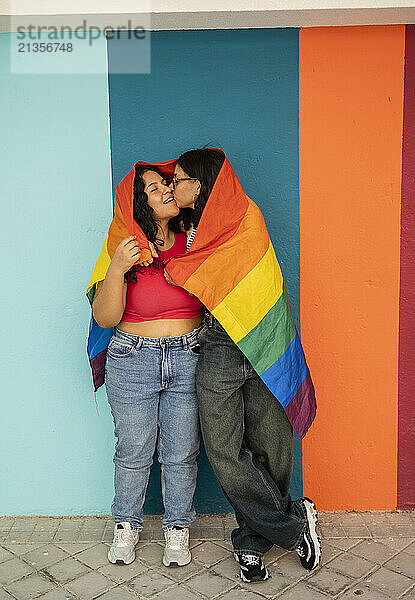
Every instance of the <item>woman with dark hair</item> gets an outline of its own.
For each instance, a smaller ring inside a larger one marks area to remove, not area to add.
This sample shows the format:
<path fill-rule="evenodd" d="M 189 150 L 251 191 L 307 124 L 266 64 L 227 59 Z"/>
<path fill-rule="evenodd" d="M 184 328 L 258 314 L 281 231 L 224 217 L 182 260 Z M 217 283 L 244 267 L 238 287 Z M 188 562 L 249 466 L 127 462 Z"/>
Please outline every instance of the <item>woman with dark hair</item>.
<path fill-rule="evenodd" d="M 114 539 L 108 554 L 110 563 L 129 564 L 135 559 L 135 548 L 143 522 L 143 507 L 154 452 L 157 444 L 161 472 L 162 492 L 165 511 L 163 525 L 166 543 L 163 559 L 164 566 L 182 566 L 190 562 L 189 539 L 189 525 L 196 518 L 193 503 L 197 472 L 196 458 L 199 450 L 198 407 L 195 385 L 195 371 L 198 359 L 197 335 L 201 321 L 201 302 L 182 288 L 169 286 L 164 279 L 162 266 L 165 260 L 186 251 L 186 236 L 178 227 L 179 209 L 174 200 L 171 188 L 160 169 L 154 166 L 136 164 L 134 177 L 132 216 L 152 245 L 153 258 L 139 264 L 140 248 L 135 236 L 125 237 L 116 248 L 103 280 L 98 283 L 92 305 L 93 317 L 101 328 L 115 328 L 107 349 L 105 367 L 105 386 L 114 422 L 117 440 L 114 458 L 115 468 L 115 495 L 112 505 L 112 514 L 115 522 Z"/>
<path fill-rule="evenodd" d="M 242 343 L 243 353 L 214 315 L 207 310 L 199 336 L 200 354 L 196 375 L 201 429 L 208 457 L 219 482 L 235 513 L 238 526 L 232 533 L 232 542 L 242 581 L 264 581 L 270 576 L 261 558 L 275 544 L 287 550 L 296 550 L 304 567 L 310 570 L 318 565 L 321 553 L 320 542 L 316 533 L 317 515 L 313 502 L 307 498 L 292 501 L 289 492 L 293 463 L 293 421 L 302 437 L 315 416 L 314 390 L 295 329 L 280 271 L 259 209 L 244 193 L 228 161 L 220 150 L 204 148 L 185 152 L 177 161 L 173 181 L 175 201 L 180 209 L 193 209 L 193 215 L 185 215 L 194 224 L 188 237 L 188 253 L 185 258 L 178 257 L 166 265 L 165 278 L 170 283 L 185 285 L 215 308 L 215 312 Z M 269 368 L 263 380 L 254 369 L 246 354 L 249 354 L 262 365 L 261 374 Z M 250 310 L 259 316 L 253 328 L 246 313 Z M 256 268 L 250 271 L 246 266 L 250 260 Z M 269 362 L 271 356 L 276 357 L 275 365 Z M 282 393 L 271 393 L 271 388 Z"/>

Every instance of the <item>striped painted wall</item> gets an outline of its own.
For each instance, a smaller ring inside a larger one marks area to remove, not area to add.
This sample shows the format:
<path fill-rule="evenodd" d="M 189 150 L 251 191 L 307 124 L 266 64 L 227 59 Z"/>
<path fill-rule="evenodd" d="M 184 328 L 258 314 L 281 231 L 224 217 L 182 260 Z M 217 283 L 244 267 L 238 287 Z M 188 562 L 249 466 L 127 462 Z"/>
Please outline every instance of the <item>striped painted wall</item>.
<path fill-rule="evenodd" d="M 224 149 L 247 192 L 262 208 L 285 275 L 296 319 L 301 314 L 301 335 L 317 390 L 318 417 L 302 445 L 297 439 L 293 494 L 304 493 L 315 498 L 321 510 L 411 508 L 415 500 L 414 442 L 412 430 L 415 351 L 413 313 L 409 308 L 414 295 L 413 209 L 410 200 L 414 185 L 415 79 L 414 28 L 397 25 L 237 31 L 160 32 L 152 34 L 152 71 L 150 76 L 110 76 L 110 104 L 114 186 L 136 160 L 168 159 L 187 149 L 207 143 Z M 198 493 L 203 499 L 204 485 L 200 480 Z M 109 42 L 109 56 L 116 46 Z"/>
<path fill-rule="evenodd" d="M 414 155 L 415 79 L 414 28 L 401 26 L 317 29 L 300 30 L 299 112 L 301 291 L 302 333 L 317 387 L 320 415 L 302 447 L 305 493 L 317 498 L 320 506 L 330 510 L 415 508 L 414 434 L 415 344 L 413 340 L 414 324 L 414 272 Z"/>
<path fill-rule="evenodd" d="M 2 190 L 9 201 L 8 218 L 3 220 L 2 237 L 8 258 L 3 263 L 4 279 L 12 282 L 13 294 L 6 285 L 2 295 L 2 312 L 13 317 L 3 321 L 4 340 L 19 340 L 19 344 L 9 344 L 1 362 L 4 397 L 8 399 L 7 424 L 1 437 L 0 470 L 7 472 L 8 484 L 0 493 L 0 514 L 108 514 L 113 495 L 113 424 L 103 388 L 98 391 L 99 417 L 93 402 L 91 375 L 85 348 L 90 310 L 84 291 L 111 217 L 111 165 L 113 188 L 136 160 L 164 160 L 203 143 L 223 147 L 245 190 L 262 209 L 284 275 L 296 324 L 300 331 L 317 393 L 318 417 L 302 443 L 296 437 L 292 495 L 310 494 L 322 510 L 415 508 L 415 309 L 415 26 L 381 26 L 156 32 L 151 38 L 151 75 L 12 75 L 9 63 L 10 34 L 0 34 L 1 105 L 7 141 L 3 146 Z M 230 509 L 205 458 L 201 457 L 196 503 L 199 512 L 225 512 Z M 153 471 L 146 507 L 148 514 L 162 511 L 158 470 Z M 113 42 L 95 47 L 101 59 L 114 50 Z M 60 493 L 50 494 L 50 476 Z M 134 43 L 124 45 L 125 52 L 134 52 Z"/>

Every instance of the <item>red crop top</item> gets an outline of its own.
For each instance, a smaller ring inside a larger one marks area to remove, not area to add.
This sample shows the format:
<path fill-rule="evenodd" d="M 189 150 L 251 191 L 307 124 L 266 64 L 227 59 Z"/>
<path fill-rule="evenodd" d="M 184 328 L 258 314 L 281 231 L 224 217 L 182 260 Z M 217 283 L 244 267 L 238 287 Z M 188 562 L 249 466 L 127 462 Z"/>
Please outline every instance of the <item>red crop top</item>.
<path fill-rule="evenodd" d="M 136 285 L 128 283 L 125 310 L 121 320 L 129 322 L 141 322 L 162 319 L 186 319 L 200 317 L 202 304 L 196 297 L 191 295 L 183 288 L 168 284 L 164 277 L 162 264 L 155 274 L 151 265 L 142 273 L 137 272 L 137 281 Z M 165 260 L 173 256 L 186 253 L 186 233 L 176 233 L 174 245 L 168 250 L 159 252 L 160 258 Z"/>

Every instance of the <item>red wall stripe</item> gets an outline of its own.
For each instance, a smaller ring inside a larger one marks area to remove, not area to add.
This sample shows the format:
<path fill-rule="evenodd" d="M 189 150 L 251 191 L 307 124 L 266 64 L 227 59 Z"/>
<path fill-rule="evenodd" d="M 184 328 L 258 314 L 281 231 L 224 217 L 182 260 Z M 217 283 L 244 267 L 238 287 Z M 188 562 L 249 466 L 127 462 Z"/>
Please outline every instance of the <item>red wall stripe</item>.
<path fill-rule="evenodd" d="M 415 338 L 415 180 L 415 26 L 409 24 L 406 28 L 403 134 L 402 192 L 401 197 L 401 242 L 399 356 L 398 404 L 398 509 L 415 509 Z"/>

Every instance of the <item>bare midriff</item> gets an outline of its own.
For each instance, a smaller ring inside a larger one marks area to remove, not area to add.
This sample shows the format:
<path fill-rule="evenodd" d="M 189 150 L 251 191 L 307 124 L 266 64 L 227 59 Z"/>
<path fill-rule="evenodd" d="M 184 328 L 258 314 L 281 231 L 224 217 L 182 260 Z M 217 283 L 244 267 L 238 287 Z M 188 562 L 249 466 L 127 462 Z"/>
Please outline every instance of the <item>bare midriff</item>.
<path fill-rule="evenodd" d="M 135 322 L 121 321 L 117 326 L 117 328 L 128 333 L 145 337 L 152 337 L 179 336 L 191 332 L 201 324 L 201 317 L 196 318 L 186 319 L 167 319 L 153 320 L 141 322 Z"/>

